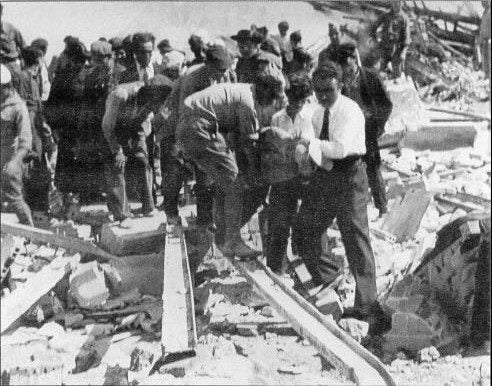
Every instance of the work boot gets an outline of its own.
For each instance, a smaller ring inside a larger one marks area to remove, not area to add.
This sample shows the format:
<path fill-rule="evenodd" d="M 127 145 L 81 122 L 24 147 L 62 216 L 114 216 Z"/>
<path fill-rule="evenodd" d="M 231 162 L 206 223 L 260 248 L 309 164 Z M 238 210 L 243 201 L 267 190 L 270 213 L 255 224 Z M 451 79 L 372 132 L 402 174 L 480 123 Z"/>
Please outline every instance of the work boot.
<path fill-rule="evenodd" d="M 255 258 L 260 255 L 261 255 L 261 251 L 254 250 L 247 245 L 242 241 L 226 241 L 223 245 L 219 247 L 224 256 L 229 257 L 234 257 L 240 260 L 246 260 Z"/>

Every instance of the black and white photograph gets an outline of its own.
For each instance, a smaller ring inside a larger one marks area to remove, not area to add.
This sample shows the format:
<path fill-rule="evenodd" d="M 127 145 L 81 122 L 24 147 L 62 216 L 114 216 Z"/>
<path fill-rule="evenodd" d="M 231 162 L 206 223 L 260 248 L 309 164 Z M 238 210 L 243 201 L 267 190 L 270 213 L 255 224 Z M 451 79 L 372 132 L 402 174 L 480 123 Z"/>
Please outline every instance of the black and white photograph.
<path fill-rule="evenodd" d="M 182 1 L 150 0 L 40 1 L 2 1 L 0 39 L 1 181 L 0 385 L 231 385 L 490 386 L 491 296 L 491 1 L 426 0 Z"/>

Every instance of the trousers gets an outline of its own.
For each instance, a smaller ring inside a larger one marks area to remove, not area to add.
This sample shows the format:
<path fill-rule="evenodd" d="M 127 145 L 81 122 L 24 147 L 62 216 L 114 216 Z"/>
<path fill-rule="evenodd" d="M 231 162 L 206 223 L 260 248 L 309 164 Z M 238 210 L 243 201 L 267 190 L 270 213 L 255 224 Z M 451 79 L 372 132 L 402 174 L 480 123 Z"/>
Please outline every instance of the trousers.
<path fill-rule="evenodd" d="M 2 171 L 1 176 L 1 197 L 2 203 L 6 202 L 6 209 L 9 211 L 13 211 L 17 216 L 20 223 L 25 225 L 34 226 L 32 216 L 31 210 L 24 197 L 23 184 L 23 165 L 19 163 L 14 173 L 8 174 Z"/>
<path fill-rule="evenodd" d="M 356 281 L 355 308 L 363 314 L 368 314 L 375 302 L 377 296 L 375 274 L 375 264 L 372 248 L 370 243 L 367 213 L 367 202 L 368 186 L 365 163 L 360 159 L 339 168 L 335 166 L 328 172 L 319 168 L 310 178 L 309 187 L 303 195 L 303 199 L 293 232 L 293 238 L 299 254 L 304 261 L 316 285 L 329 284 L 330 263 L 323 260 L 321 244 L 321 236 L 336 218 L 351 271 Z"/>
<path fill-rule="evenodd" d="M 161 142 L 162 155 L 161 156 L 161 169 L 163 176 L 162 192 L 164 201 L 163 204 L 166 215 L 172 217 L 178 216 L 178 209 L 179 193 L 184 182 L 191 172 L 185 164 L 183 157 L 177 148 L 174 140 L 166 139 Z M 197 207 L 197 224 L 203 225 L 212 223 L 213 219 L 213 197 L 214 193 L 211 184 L 208 183 L 206 174 L 193 164 L 196 179 L 196 183 L 194 189 Z"/>
<path fill-rule="evenodd" d="M 299 178 L 295 178 L 290 180 L 278 183 L 271 186 L 269 205 L 267 210 L 268 232 L 268 245 L 266 246 L 267 266 L 274 271 L 279 271 L 282 266 L 282 262 L 287 249 L 290 230 L 294 223 L 296 216 L 297 202 L 302 196 L 301 192 L 302 186 Z"/>
<path fill-rule="evenodd" d="M 142 204 L 142 213 L 148 213 L 155 209 L 155 197 L 156 195 L 153 182 L 153 172 L 152 168 L 153 160 L 153 145 L 151 136 L 146 138 L 144 133 L 138 133 L 137 137 L 130 140 L 128 146 L 123 146 L 124 153 L 127 157 L 127 162 L 123 168 L 115 167 L 112 157 L 109 157 L 105 165 L 105 175 L 107 183 L 107 202 L 108 208 L 113 214 L 115 221 L 121 221 L 131 215 L 128 199 L 127 184 L 135 188 L 137 194 Z"/>

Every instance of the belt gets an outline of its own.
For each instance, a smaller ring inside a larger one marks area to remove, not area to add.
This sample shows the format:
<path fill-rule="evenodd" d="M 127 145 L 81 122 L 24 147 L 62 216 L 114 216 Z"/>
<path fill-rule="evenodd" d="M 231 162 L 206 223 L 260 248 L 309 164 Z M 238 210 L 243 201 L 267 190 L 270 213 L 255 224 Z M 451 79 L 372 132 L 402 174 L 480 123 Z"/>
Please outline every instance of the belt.
<path fill-rule="evenodd" d="M 334 170 L 343 171 L 347 171 L 355 166 L 358 166 L 362 161 L 362 156 L 360 155 L 352 155 L 354 156 L 349 156 L 342 159 L 335 160 L 331 161 L 333 162 L 333 168 Z"/>

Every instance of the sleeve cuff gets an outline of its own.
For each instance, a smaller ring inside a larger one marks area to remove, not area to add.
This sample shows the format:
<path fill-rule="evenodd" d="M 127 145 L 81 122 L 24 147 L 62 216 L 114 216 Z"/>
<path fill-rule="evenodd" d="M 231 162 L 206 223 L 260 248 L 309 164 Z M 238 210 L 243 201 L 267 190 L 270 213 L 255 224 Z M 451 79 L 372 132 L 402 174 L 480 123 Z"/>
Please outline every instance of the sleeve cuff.
<path fill-rule="evenodd" d="M 318 139 L 312 139 L 309 144 L 309 155 L 313 161 L 316 165 L 321 166 L 322 162 L 321 141 Z"/>

